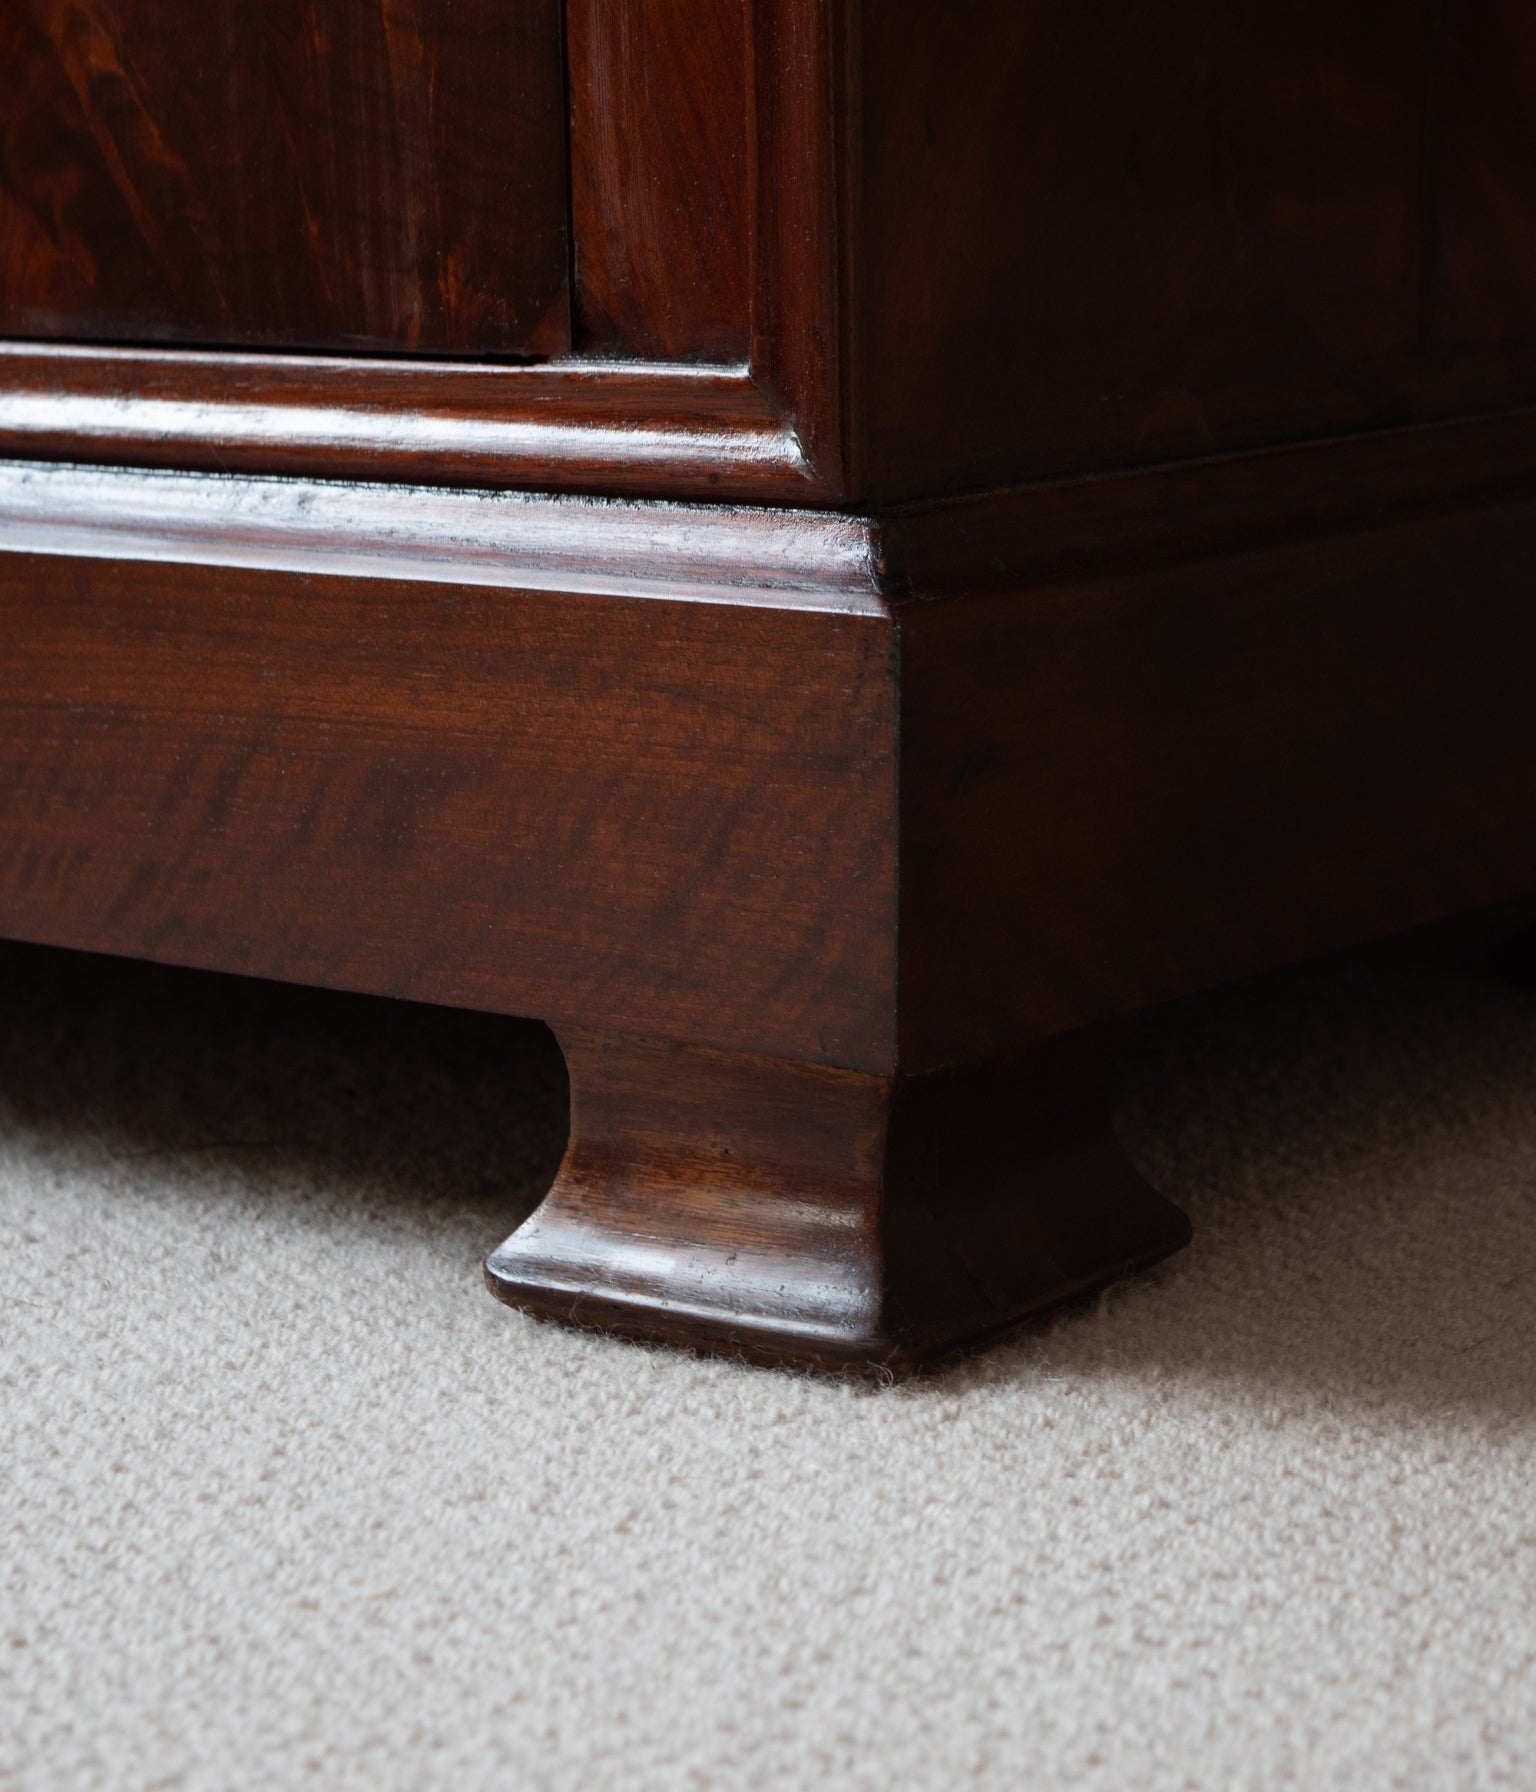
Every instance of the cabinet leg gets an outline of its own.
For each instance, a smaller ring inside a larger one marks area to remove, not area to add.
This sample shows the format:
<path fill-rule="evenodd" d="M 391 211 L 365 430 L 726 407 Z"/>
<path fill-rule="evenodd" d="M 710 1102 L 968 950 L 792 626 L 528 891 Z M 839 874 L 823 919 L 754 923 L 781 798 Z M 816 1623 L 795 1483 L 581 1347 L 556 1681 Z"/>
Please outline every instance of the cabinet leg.
<path fill-rule="evenodd" d="M 486 1262 L 487 1284 L 501 1299 L 538 1314 L 639 1336 L 824 1368 L 908 1368 L 982 1340 L 1027 1316 L 1165 1256 L 1189 1240 L 1187 1218 L 1139 1179 L 1110 1129 L 1112 1043 L 1095 1034 L 1070 1035 L 1010 1064 L 894 1078 L 621 1035 L 562 1033 L 572 1084 L 572 1138 L 553 1187 L 539 1208 Z"/>

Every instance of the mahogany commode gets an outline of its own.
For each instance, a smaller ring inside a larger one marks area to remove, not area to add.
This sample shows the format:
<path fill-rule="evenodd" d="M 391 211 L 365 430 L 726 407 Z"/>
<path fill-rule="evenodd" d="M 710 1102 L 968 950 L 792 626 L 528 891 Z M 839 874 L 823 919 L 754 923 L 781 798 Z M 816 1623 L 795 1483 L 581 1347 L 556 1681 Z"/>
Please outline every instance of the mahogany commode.
<path fill-rule="evenodd" d="M 486 1265 L 496 1293 L 555 1317 L 820 1366 L 919 1363 L 1177 1248 L 1188 1225 L 1121 1157 L 1108 1119 L 1115 1038 L 1138 1008 L 1207 984 L 1531 889 L 1536 412 L 1536 23 L 1516 3 L 1136 7 L 1127 0 L 985 0 L 961 10 L 901 0 L 287 0 L 232 10 L 177 0 L 0 0 L 0 935 L 549 1019 L 572 1070 L 572 1141 L 550 1196 Z"/>

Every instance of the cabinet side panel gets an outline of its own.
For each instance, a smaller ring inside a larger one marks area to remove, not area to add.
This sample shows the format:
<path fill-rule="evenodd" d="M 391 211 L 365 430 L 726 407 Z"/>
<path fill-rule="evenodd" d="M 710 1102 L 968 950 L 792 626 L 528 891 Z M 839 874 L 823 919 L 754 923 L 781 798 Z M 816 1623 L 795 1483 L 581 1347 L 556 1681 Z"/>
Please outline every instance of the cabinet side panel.
<path fill-rule="evenodd" d="M 864 7 L 865 309 L 860 324 L 870 403 L 870 491 L 885 498 L 978 487 L 1110 466 L 1142 464 L 1503 408 L 1536 397 L 1536 26 L 1519 0 L 1456 8 L 1428 0 L 1231 4 L 1197 0 L 1172 8 L 1105 0 L 985 0 L 959 14 L 909 0 Z"/>
<path fill-rule="evenodd" d="M 1536 890 L 1536 733 L 1529 681 L 1536 645 L 1529 572 L 1536 556 L 1536 503 L 1523 499 L 1121 572 L 1060 572 L 1037 583 L 903 609 L 903 1055 L 910 1064 L 941 1063 L 1016 1036 L 1047 1036 L 1231 978 Z"/>

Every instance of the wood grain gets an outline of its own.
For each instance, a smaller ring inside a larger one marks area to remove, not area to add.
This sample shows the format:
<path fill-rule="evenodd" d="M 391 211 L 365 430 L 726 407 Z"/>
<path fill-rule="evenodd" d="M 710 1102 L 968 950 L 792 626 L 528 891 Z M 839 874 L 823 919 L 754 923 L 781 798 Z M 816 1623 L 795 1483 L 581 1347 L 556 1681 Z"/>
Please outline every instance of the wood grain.
<path fill-rule="evenodd" d="M 0 934 L 549 1018 L 571 1051 L 579 1114 L 574 1155 L 541 1218 L 490 1266 L 508 1297 L 633 1332 L 828 1364 L 916 1362 L 1174 1246 L 1183 1231 L 1127 1176 L 1108 1139 L 1107 1100 L 1020 1051 L 1211 982 L 1536 887 L 1536 748 L 1526 676 L 1536 650 L 1527 571 L 1536 552 L 1536 418 L 1525 414 L 860 517 L 20 465 L 0 470 Z"/>
<path fill-rule="evenodd" d="M 580 353 L 671 360 L 745 363 L 750 352 L 751 201 L 748 0 L 715 0 L 707 7 L 681 7 L 672 0 L 566 0 L 570 92 L 572 223 L 576 255 L 576 346 Z"/>
<path fill-rule="evenodd" d="M 1209 983 L 1536 888 L 1529 572 L 1536 543 L 1536 29 L 1515 2 L 1152 8 L 1125 0 L 982 0 L 958 12 L 902 0 L 726 0 L 698 17 L 668 0 L 571 0 L 569 159 L 529 86 L 559 75 L 553 0 L 493 12 L 486 0 L 361 0 L 322 46 L 306 0 L 234 15 L 181 0 L 29 0 L 0 17 L 0 326 L 36 339 L 0 345 L 0 448 L 31 463 L 0 468 L 0 933 L 549 1018 L 566 1044 L 576 1087 L 572 1149 L 548 1202 L 488 1265 L 497 1292 L 541 1312 L 824 1366 L 907 1366 L 1174 1247 L 1185 1232 L 1112 1147 L 1101 1022 Z M 245 49 L 191 88 L 170 75 L 207 64 L 216 36 Z M 232 235 L 221 224 L 254 168 L 260 189 Z M 318 221 L 297 256 L 279 254 L 296 216 Z"/>
<path fill-rule="evenodd" d="M 842 0 L 752 0 L 755 153 L 752 374 L 791 425 L 826 496 L 857 501 L 866 496 L 861 294 L 864 172 L 858 130 L 862 100 L 856 45 L 861 8 Z"/>
<path fill-rule="evenodd" d="M 1520 408 L 1536 398 L 1536 135 L 1529 123 L 1536 45 L 1517 0 L 1454 9 L 1430 0 L 1236 9 L 1201 0 L 1171 18 L 1120 0 L 1070 8 L 980 0 L 963 17 L 909 0 L 733 0 L 699 15 L 661 0 L 578 0 L 569 29 L 578 361 L 540 370 L 453 363 L 434 387 L 425 364 L 344 366 L 310 357 L 156 358 L 128 349 L 79 361 L 8 355 L 0 365 L 0 446 L 7 452 L 345 478 L 392 478 L 874 507 L 970 490 Z M 95 140 L 38 145 L 19 124 L 0 136 L 0 166 L 83 171 L 99 186 Z M 72 230 L 63 201 L 48 249 L 29 218 L 11 266 L 54 266 Z"/>
<path fill-rule="evenodd" d="M 569 344 L 564 94 L 559 0 L 347 0 L 265 0 L 258 6 L 205 5 L 200 0 L 15 0 L 0 10 L 0 333 L 25 337 L 318 347 L 470 354 L 551 354 Z"/>
<path fill-rule="evenodd" d="M 848 15 L 842 0 L 735 0 L 700 19 L 654 0 L 599 7 L 572 10 L 573 199 L 584 221 L 574 246 L 584 358 L 537 366 L 161 349 L 0 344 L 0 453 L 147 466 L 829 505 L 846 491 L 859 437 L 853 432 L 842 297 L 852 261 L 856 212 L 851 192 Z M 612 116 L 632 121 L 614 158 L 605 160 Z M 751 42 L 732 51 L 738 7 Z M 554 335 L 532 346 L 556 354 Z"/>
<path fill-rule="evenodd" d="M 1518 818 L 1536 786 L 1523 673 L 1533 647 L 1524 572 L 1535 543 L 1536 416 L 1512 416 L 932 507 L 881 518 L 306 485 L 17 465 L 0 478 L 6 555 L 8 908 L 0 925 L 38 937 L 453 1000 L 592 1025 L 685 1038 L 891 1074 L 988 1055 L 1219 980 L 1521 891 L 1536 873 Z M 328 797 L 318 856 L 288 848 L 331 764 L 351 798 Z M 189 873 L 124 898 L 149 852 Z M 369 871 L 354 900 L 336 905 L 356 827 Z M 244 792 L 233 823 L 202 814 L 223 779 Z M 304 770 L 268 778 L 269 736 Z M 152 839 L 132 807 L 160 788 Z M 98 884 L 65 872 L 80 853 L 99 861 Z M 419 841 L 395 864 L 380 841 Z M 302 925 L 263 921 L 296 903 Z"/>
<path fill-rule="evenodd" d="M 1083 1025 L 1232 978 L 1536 890 L 1536 841 L 1523 820 L 1536 802 L 1536 742 L 1527 672 L 1536 652 L 1528 573 L 1536 546 L 1536 425 L 1529 416 L 998 497 L 903 520 L 882 537 L 886 577 L 913 595 L 897 604 L 902 657 L 901 1062 L 914 1068 Z"/>
<path fill-rule="evenodd" d="M 0 630 L 7 670 L 0 706 L 0 935 L 633 1031 L 654 1030 L 739 1049 L 888 1069 L 894 1052 L 895 748 L 890 618 L 818 518 L 796 564 L 793 518 L 750 513 L 732 522 L 636 507 L 616 528 L 611 507 L 566 500 L 535 513 L 505 503 L 422 517 L 402 534 L 363 513 L 347 564 L 322 491 L 281 484 L 265 493 L 278 517 L 264 531 L 260 504 L 232 505 L 229 481 L 205 480 L 204 535 L 160 528 L 152 499 L 100 505 L 100 558 L 66 528 L 71 472 L 22 468 L 14 480 L 57 482 L 49 496 L 12 504 L 20 552 L 0 552 Z M 670 529 L 676 583 L 658 579 Z M 121 473 L 85 475 L 100 485 L 154 478 Z M 191 504 L 199 484 L 163 477 Z"/>
<path fill-rule="evenodd" d="M 869 496 L 891 498 L 1155 461 L 1499 409 L 1536 400 L 1536 133 L 1530 125 L 1536 46 L 1528 10 L 1514 0 L 1458 8 L 1428 1 L 1235 7 L 1199 0 L 1172 13 L 1110 0 L 1069 7 L 996 0 L 968 8 L 963 31 L 942 10 L 900 0 L 863 11 L 864 267 L 859 356 L 868 371 Z"/>
<path fill-rule="evenodd" d="M 1078 1035 L 1021 1061 L 920 1078 L 895 1078 L 682 1046 L 677 1042 L 566 1030 L 560 1036 L 572 1077 L 572 1139 L 552 1189 L 538 1210 L 486 1262 L 487 1285 L 501 1298 L 539 1314 L 635 1336 L 828 1369 L 903 1373 L 1168 1254 L 1188 1241 L 1188 1220 L 1141 1181 L 1118 1148 L 1108 1122 L 1113 1039 Z"/>

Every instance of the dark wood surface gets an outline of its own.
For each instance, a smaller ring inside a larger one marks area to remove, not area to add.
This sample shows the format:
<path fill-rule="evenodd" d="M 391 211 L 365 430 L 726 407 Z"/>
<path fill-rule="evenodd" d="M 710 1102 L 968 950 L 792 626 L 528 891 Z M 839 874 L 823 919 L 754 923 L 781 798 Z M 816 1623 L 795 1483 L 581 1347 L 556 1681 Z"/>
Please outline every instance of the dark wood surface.
<path fill-rule="evenodd" d="M 1120 0 L 983 0 L 958 12 L 902 0 L 727 0 L 697 16 L 666 0 L 571 0 L 562 55 L 553 3 L 356 5 L 323 50 L 300 0 L 238 19 L 179 0 L 28 0 L 0 20 L 0 330 L 0 514 L 0 933 L 537 1016 L 557 1024 L 575 1072 L 575 1141 L 549 1203 L 490 1263 L 498 1290 L 538 1310 L 824 1364 L 913 1362 L 1174 1246 L 1182 1225 L 1130 1178 L 1107 1141 L 1102 1051 L 1060 1042 L 1153 1000 L 1536 887 L 1529 577 L 1536 534 L 1536 27 L 1516 3 L 1149 8 Z M 247 50 L 193 92 L 169 79 L 224 32 Z M 252 168 L 263 174 L 235 238 L 215 228 Z M 316 220 L 297 257 L 275 253 L 296 212 Z M 336 170 L 322 210 L 302 204 L 319 165 Z"/>
<path fill-rule="evenodd" d="M 885 1070 L 894 1053 L 894 691 L 891 619 L 872 589 L 864 534 L 831 518 L 437 494 L 327 492 L 324 488 L 21 467 L 0 480 L 0 633 L 7 671 L 0 706 L 0 935 L 573 1022 L 607 1025 Z"/>
<path fill-rule="evenodd" d="M 1188 1220 L 1135 1175 L 1108 1126 L 1113 1040 L 1078 1034 L 1020 1062 L 916 1078 L 893 1078 L 680 1045 L 672 1041 L 563 1030 L 560 1037 L 572 1078 L 571 1144 L 548 1197 L 485 1265 L 492 1292 L 535 1313 L 636 1336 L 833 1369 L 903 1372 L 1169 1254 L 1189 1239 Z"/>
<path fill-rule="evenodd" d="M 336 316 L 369 317 L 376 347 L 455 355 L 437 390 L 418 368 L 252 354 L 231 363 L 135 350 L 51 361 L 42 345 L 0 363 L 0 448 L 61 458 L 672 495 L 698 492 L 713 454 L 721 498 L 868 505 L 1518 408 L 1536 400 L 1536 133 L 1530 123 L 1536 40 L 1517 0 L 1451 9 L 1434 1 L 1232 8 L 1201 0 L 1170 18 L 1121 1 L 980 0 L 962 16 L 907 0 L 728 0 L 697 13 L 664 0 L 573 0 L 567 22 L 569 169 L 482 132 L 459 135 L 446 99 L 431 126 L 535 181 L 574 266 L 574 336 L 562 336 L 565 294 L 521 349 L 557 357 L 559 371 L 486 366 L 498 344 L 458 326 L 428 293 L 476 170 L 425 135 L 420 182 L 412 261 L 386 232 L 393 268 L 332 268 L 330 323 L 290 341 L 334 340 Z M 50 330 L 142 339 L 133 281 L 219 279 L 220 256 L 191 255 L 200 215 L 175 184 L 144 189 L 168 236 L 158 261 L 117 199 L 96 135 L 38 132 L 65 102 L 18 102 L 0 136 L 0 222 L 16 281 L 42 295 L 90 276 L 103 292 L 99 322 L 59 300 Z M 476 209 L 477 292 L 523 266 L 519 218 L 501 199 Z M 8 14 L 18 48 L 0 79 L 60 82 L 58 53 L 30 48 L 47 8 Z M 293 189 L 276 180 L 246 222 L 251 242 L 282 228 Z M 418 18 L 415 38 L 473 39 L 474 8 Z M 262 258 L 267 283 L 319 280 L 313 256 Z M 405 73 L 390 144 L 406 142 L 424 103 Z M 390 165 L 361 129 L 349 139 L 352 171 Z M 316 113 L 348 118 L 349 88 Z M 280 394 L 254 419 L 250 393 Z M 527 33 L 541 9 L 513 10 Z M 365 44 L 345 67 L 370 70 Z"/>
<path fill-rule="evenodd" d="M 1529 413 L 996 495 L 891 517 L 880 533 L 882 579 L 896 606 L 902 646 L 902 1063 L 916 1067 L 1085 1024 L 1239 976 L 1536 889 L 1536 843 L 1519 820 L 1536 800 L 1536 738 L 1527 672 L 1536 654 L 1536 620 L 1526 596 L 1536 523 L 1536 416 Z"/>
<path fill-rule="evenodd" d="M 1004 1070 L 1021 1046 L 1216 980 L 1534 887 L 1536 851 L 1520 821 L 1536 796 L 1528 568 L 1536 551 L 1536 427 L 1504 419 L 904 512 L 883 519 L 16 465 L 0 473 L 0 624 L 8 677 L 0 715 L 0 932 L 25 938 L 551 1018 L 573 1052 L 579 1142 L 550 1206 L 491 1267 L 501 1291 L 539 1310 L 822 1364 L 918 1361 L 1174 1246 L 1178 1226 L 1125 1178 L 1107 1143 L 1104 1098 L 1068 1103 L 1044 1068 Z M 1044 1122 L 1062 1104 L 1083 1118 L 1070 1151 Z M 1075 1227 L 1038 1231 L 1039 1205 Z"/>
<path fill-rule="evenodd" d="M 0 343 L 0 453 L 46 460 L 472 486 L 754 500 L 826 502 L 799 438 L 752 382 L 735 370 L 560 363 L 490 368 L 373 358 L 208 354 Z"/>
<path fill-rule="evenodd" d="M 1536 500 L 1132 572 L 1078 572 L 1028 592 L 916 605 L 903 612 L 902 1058 L 935 1062 L 1028 1032 L 1038 1035 L 1536 889 L 1536 841 L 1521 820 L 1536 801 L 1536 745 L 1528 670 L 1536 658 L 1536 618 L 1525 598 L 1536 531 Z"/>
<path fill-rule="evenodd" d="M 1112 0 L 981 0 L 956 14 L 913 0 L 862 9 L 863 262 L 852 334 L 866 372 L 867 494 L 885 500 L 1496 410 L 1536 400 L 1536 26 L 1522 1 L 1368 0 L 1343 8 L 1318 0 L 1240 6 L 1194 0 L 1170 10 Z"/>
<path fill-rule="evenodd" d="M 831 505 L 845 488 L 842 461 L 856 446 L 841 329 L 852 244 L 847 144 L 850 19 L 840 0 L 735 0 L 751 39 L 732 63 L 733 7 L 654 38 L 657 19 L 679 17 L 676 8 L 633 0 L 612 8 L 583 1 L 571 11 L 571 202 L 580 230 L 572 243 L 579 356 L 521 368 L 460 358 L 439 362 L 159 349 L 0 344 L 0 452 L 68 461 L 757 501 Z M 607 160 L 613 119 L 627 121 L 622 156 Z M 701 160 L 717 149 L 724 159 L 717 171 Z"/>
<path fill-rule="evenodd" d="M 754 227 L 752 376 L 790 424 L 827 501 L 864 497 L 862 397 L 855 341 L 862 236 L 862 173 L 857 133 L 860 99 L 856 53 L 858 10 L 840 0 L 750 0 L 754 81 Z"/>
<path fill-rule="evenodd" d="M 1212 982 L 1519 892 L 1536 880 L 1536 851 L 1513 823 L 1536 791 L 1526 678 L 1536 639 L 1524 593 L 1536 527 L 1536 418 L 1515 416 L 891 514 L 884 519 L 16 466 L 0 473 L 7 675 L 1 928 L 31 937 L 438 999 L 887 1073 L 924 1070 L 1097 1021 Z"/>
<path fill-rule="evenodd" d="M 10 0 L 0 11 L 0 334 L 69 339 L 269 345 L 494 355 L 559 353 L 569 345 L 565 89 L 559 0 L 268 0 L 241 7 L 190 0 Z"/>
<path fill-rule="evenodd" d="M 685 361 L 746 362 L 751 349 L 751 74 L 747 0 L 713 0 L 708 6 L 678 6 L 675 0 L 566 0 L 566 28 L 570 70 L 572 227 L 576 253 L 576 346 L 581 353 Z"/>

